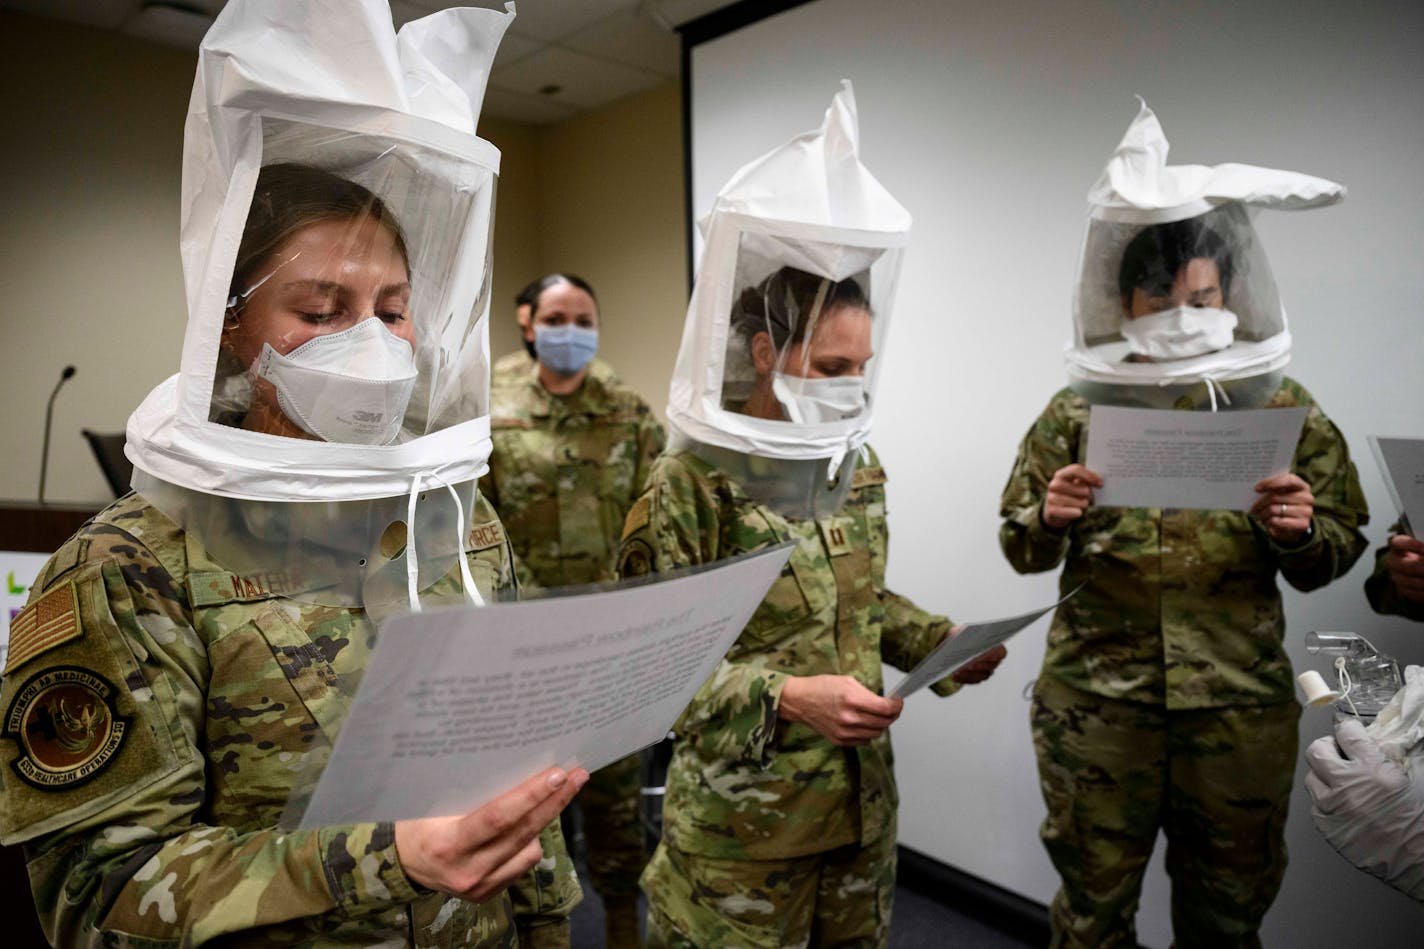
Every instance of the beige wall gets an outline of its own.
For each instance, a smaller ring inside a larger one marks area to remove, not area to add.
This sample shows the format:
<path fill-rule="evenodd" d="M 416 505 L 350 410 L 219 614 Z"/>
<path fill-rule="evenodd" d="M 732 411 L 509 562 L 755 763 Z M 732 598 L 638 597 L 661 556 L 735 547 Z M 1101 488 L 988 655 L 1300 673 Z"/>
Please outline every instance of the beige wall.
<path fill-rule="evenodd" d="M 0 403 L 7 412 L 7 449 L 0 453 L 0 498 L 33 498 L 36 492 L 45 404 L 63 366 L 73 364 L 78 372 L 56 399 L 47 497 L 54 500 L 105 498 L 107 488 L 79 429 L 122 431 L 129 413 L 155 384 L 177 369 L 186 312 L 178 250 L 179 194 L 183 122 L 197 58 L 113 35 L 0 12 L 0 87 L 7 146 L 0 150 L 0 299 L 3 348 L 0 352 Z"/>
<path fill-rule="evenodd" d="M 485 120 L 480 123 L 480 134 L 501 150 L 501 168 L 496 200 L 492 297 L 490 308 L 490 347 L 495 358 L 519 347 L 512 298 L 531 280 L 544 272 L 540 234 L 541 208 L 540 129 L 533 126 L 495 120 Z"/>
<path fill-rule="evenodd" d="M 680 337 L 687 303 L 681 104 L 677 84 L 670 83 L 587 116 L 567 121 L 542 132 L 543 260 L 548 269 L 569 269 L 589 280 L 598 294 L 602 320 L 601 355 L 662 414 Z"/>
<path fill-rule="evenodd" d="M 0 353 L 0 397 L 9 417 L 7 450 L 0 454 L 0 498 L 31 498 L 36 493 L 45 402 L 64 365 L 73 364 L 79 371 L 56 400 L 47 497 L 52 500 L 102 500 L 108 490 L 78 430 L 122 431 L 129 413 L 156 383 L 177 370 L 186 313 L 177 243 L 183 123 L 197 57 L 112 34 L 0 11 L 0 100 L 8 136 L 0 155 L 0 299 L 4 346 Z M 596 286 L 606 319 L 602 352 L 661 412 L 686 302 L 680 101 L 671 84 L 562 125 L 539 127 L 489 120 L 480 131 L 502 150 L 491 310 L 491 347 L 496 356 L 518 347 L 511 299 L 526 282 L 555 268 L 577 271 Z"/>

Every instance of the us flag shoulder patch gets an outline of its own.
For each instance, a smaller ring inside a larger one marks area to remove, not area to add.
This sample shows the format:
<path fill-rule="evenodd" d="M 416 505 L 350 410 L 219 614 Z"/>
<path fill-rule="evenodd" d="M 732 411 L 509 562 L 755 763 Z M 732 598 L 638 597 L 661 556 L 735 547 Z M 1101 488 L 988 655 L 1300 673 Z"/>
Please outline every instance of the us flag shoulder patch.
<path fill-rule="evenodd" d="M 18 614 L 11 623 L 8 654 L 4 670 L 6 676 L 30 660 L 54 648 L 82 637 L 83 631 L 78 618 L 77 593 L 73 581 L 66 581 L 41 597 Z"/>

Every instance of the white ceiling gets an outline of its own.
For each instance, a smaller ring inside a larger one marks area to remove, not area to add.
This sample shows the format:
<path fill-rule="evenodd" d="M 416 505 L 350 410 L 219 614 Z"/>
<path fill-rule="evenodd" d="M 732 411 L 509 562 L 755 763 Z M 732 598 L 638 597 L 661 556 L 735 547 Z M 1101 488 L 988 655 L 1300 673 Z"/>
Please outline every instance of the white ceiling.
<path fill-rule="evenodd" d="M 680 42 L 673 28 L 733 2 L 729 0 L 519 0 L 516 20 L 506 34 L 496 58 L 483 109 L 485 116 L 537 124 L 553 123 L 678 78 L 680 71 Z M 227 0 L 182 0 L 170 3 L 139 0 L 0 0 L 0 9 L 60 19 L 196 52 L 200 38 Z M 443 8 L 476 4 L 498 8 L 498 0 L 390 0 L 396 26 Z"/>

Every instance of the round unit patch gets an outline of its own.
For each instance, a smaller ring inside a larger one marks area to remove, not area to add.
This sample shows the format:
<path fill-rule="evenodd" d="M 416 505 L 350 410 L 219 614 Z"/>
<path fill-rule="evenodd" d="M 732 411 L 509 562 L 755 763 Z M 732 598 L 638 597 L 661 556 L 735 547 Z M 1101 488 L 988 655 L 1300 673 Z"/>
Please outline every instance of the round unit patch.
<path fill-rule="evenodd" d="M 653 572 L 653 560 L 651 548 L 647 542 L 641 539 L 634 539 L 623 543 L 619 558 L 618 571 L 619 575 L 625 579 L 647 575 Z"/>
<path fill-rule="evenodd" d="M 43 790 L 60 790 L 82 784 L 102 771 L 112 760 L 124 741 L 129 720 L 118 715 L 114 704 L 115 688 L 102 676 L 81 667 L 63 666 L 48 669 L 32 677 L 16 694 L 5 714 L 4 735 L 15 740 L 22 753 L 10 766 L 23 781 Z"/>

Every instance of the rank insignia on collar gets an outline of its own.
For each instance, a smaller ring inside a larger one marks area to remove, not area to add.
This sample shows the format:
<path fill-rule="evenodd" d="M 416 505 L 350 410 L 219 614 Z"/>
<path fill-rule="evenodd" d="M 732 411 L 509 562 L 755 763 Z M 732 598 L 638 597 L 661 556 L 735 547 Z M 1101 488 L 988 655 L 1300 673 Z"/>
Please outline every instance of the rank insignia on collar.
<path fill-rule="evenodd" d="M 90 780 L 111 763 L 124 741 L 131 720 L 118 715 L 115 704 L 116 688 L 103 677 L 79 666 L 56 666 L 35 674 L 19 688 L 5 713 L 3 735 L 15 741 L 21 753 L 10 765 L 18 778 L 41 790 L 66 790 Z"/>

